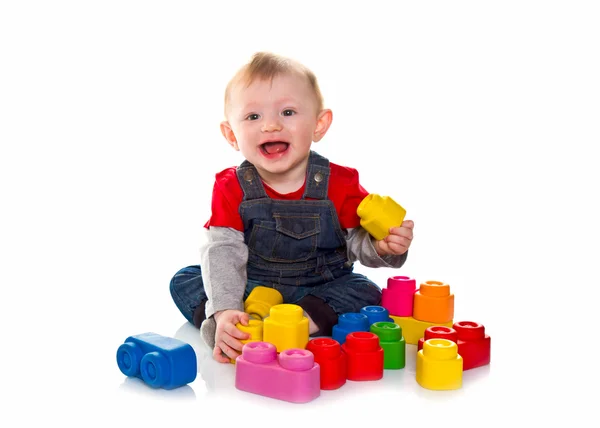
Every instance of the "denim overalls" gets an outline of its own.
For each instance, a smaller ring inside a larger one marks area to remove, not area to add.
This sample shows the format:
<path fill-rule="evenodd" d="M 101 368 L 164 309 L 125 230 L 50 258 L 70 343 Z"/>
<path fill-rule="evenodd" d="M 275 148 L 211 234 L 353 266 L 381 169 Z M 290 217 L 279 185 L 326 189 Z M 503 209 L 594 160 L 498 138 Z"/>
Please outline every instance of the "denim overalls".
<path fill-rule="evenodd" d="M 380 304 L 381 289 L 366 277 L 353 271 L 352 264 L 348 262 L 344 237 L 333 202 L 326 198 L 330 173 L 329 160 L 311 151 L 307 171 L 305 190 L 301 200 L 276 200 L 268 197 L 255 167 L 245 160 L 237 170 L 237 177 L 245 195 L 239 209 L 243 221 L 245 241 L 249 250 L 247 270 L 248 282 L 244 296 L 244 300 L 253 288 L 259 285 L 275 288 L 282 294 L 285 303 L 296 303 L 309 294 L 321 299 L 331 307 L 336 314 L 359 311 L 363 306 Z M 203 288 L 200 266 L 190 266 L 179 271 L 171 281 L 171 293 L 176 304 L 185 317 L 191 322 L 194 309 L 206 296 Z"/>

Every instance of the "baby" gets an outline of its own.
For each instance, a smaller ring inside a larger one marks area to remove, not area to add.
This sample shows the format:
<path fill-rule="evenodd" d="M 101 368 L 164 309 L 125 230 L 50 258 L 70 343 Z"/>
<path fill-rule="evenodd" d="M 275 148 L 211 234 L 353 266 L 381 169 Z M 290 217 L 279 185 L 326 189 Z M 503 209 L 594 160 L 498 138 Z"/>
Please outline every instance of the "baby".
<path fill-rule="evenodd" d="M 200 265 L 185 267 L 175 274 L 169 286 L 173 300 L 186 319 L 201 329 L 202 338 L 210 346 L 217 361 L 226 363 L 240 354 L 243 340 L 250 336 L 236 328 L 237 323 L 248 325 L 249 315 L 243 312 L 245 300 L 255 286 L 273 287 L 283 295 L 284 302 L 299 305 L 308 319 L 310 336 L 329 336 L 339 314 L 358 311 L 364 306 L 381 304 L 381 289 L 364 275 L 352 272 L 355 260 L 367 267 L 399 268 L 404 264 L 413 236 L 414 221 L 406 220 L 397 227 L 391 228 L 386 238 L 377 241 L 362 228 L 356 211 L 359 204 L 369 193 L 361 186 L 356 169 L 334 164 L 310 148 L 324 137 L 332 122 L 332 111 L 324 108 L 322 96 L 315 74 L 295 60 L 260 51 L 235 74 L 225 90 L 225 120 L 220 126 L 222 134 L 233 149 L 241 152 L 246 160 L 238 167 L 231 167 L 217 173 L 213 189 L 211 217 L 205 225 L 207 242 L 201 249 Z"/>

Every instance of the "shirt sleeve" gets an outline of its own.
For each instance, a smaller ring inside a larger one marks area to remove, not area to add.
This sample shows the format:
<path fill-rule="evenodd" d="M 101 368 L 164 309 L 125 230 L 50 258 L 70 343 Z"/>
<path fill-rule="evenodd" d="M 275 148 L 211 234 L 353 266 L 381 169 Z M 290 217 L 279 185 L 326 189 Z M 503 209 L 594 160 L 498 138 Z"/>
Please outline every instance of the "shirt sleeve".
<path fill-rule="evenodd" d="M 244 241 L 243 233 L 234 229 L 211 226 L 208 230 L 206 242 L 200 249 L 200 253 L 203 284 L 208 298 L 205 311 L 207 319 L 217 311 L 229 309 L 243 310 L 243 297 L 247 281 L 247 269 L 248 249 Z"/>
<path fill-rule="evenodd" d="M 358 227 L 360 224 L 360 219 L 357 213 L 357 208 L 364 198 L 369 194 L 359 182 L 359 174 L 357 170 L 352 168 L 344 168 L 344 178 L 338 191 L 343 195 L 343 199 L 338 216 L 342 229 L 348 229 Z"/>
<path fill-rule="evenodd" d="M 239 212 L 239 206 L 243 198 L 243 193 L 236 176 L 235 168 L 229 168 L 217 174 L 213 188 L 211 207 L 211 217 L 205 225 L 205 228 L 213 227 L 220 227 L 231 228 L 243 232 L 243 222 Z"/>

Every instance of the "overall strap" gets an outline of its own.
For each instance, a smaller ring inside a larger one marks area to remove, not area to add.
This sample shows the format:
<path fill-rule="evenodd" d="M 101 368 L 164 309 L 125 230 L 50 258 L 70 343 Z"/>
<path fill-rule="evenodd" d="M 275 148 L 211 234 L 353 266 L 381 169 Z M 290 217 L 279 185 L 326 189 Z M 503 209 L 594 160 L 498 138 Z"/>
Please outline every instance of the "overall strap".
<path fill-rule="evenodd" d="M 243 200 L 250 200 L 264 198 L 268 197 L 256 168 L 249 162 L 246 159 L 236 170 L 237 177 L 244 194 Z"/>
<path fill-rule="evenodd" d="M 308 198 L 317 199 L 326 199 L 327 197 L 329 176 L 330 176 L 329 160 L 313 151 L 310 152 L 310 153 L 307 171 L 305 191 L 302 199 Z"/>

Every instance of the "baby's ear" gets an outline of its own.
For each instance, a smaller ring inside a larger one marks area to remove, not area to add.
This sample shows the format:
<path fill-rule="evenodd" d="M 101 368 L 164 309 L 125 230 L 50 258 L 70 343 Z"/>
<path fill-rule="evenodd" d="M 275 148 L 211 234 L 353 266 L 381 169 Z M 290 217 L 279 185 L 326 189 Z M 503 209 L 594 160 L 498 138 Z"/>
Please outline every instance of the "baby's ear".
<path fill-rule="evenodd" d="M 323 109 L 319 114 L 317 118 L 317 125 L 313 134 L 313 141 L 316 142 L 320 141 L 324 136 L 328 130 L 332 122 L 332 111 L 329 109 Z"/>
<path fill-rule="evenodd" d="M 227 141 L 235 150 L 239 151 L 239 147 L 237 143 L 237 140 L 233 131 L 228 121 L 224 121 L 220 123 L 220 128 L 223 135 Z"/>

